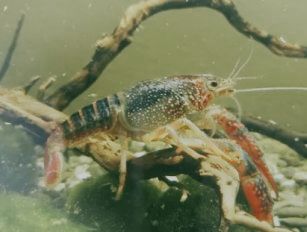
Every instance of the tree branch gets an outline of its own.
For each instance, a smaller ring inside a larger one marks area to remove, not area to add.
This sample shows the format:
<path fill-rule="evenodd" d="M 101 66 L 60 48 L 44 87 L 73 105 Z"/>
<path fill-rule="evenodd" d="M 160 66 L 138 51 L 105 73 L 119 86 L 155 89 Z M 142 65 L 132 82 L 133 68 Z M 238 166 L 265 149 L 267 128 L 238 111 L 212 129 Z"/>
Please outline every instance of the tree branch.
<path fill-rule="evenodd" d="M 208 7 L 216 10 L 223 14 L 231 25 L 244 35 L 252 38 L 265 46 L 277 55 L 290 57 L 307 58 L 307 47 L 288 43 L 281 38 L 272 35 L 248 23 L 239 13 L 234 3 L 230 0 L 149 0 L 140 2 L 129 7 L 124 14 L 119 24 L 115 29 L 112 34 L 106 36 L 98 41 L 95 52 L 91 60 L 83 69 L 73 76 L 72 80 L 61 87 L 48 97 L 45 102 L 49 105 L 57 109 L 62 110 L 66 108 L 71 102 L 93 84 L 111 61 L 125 48 L 131 43 L 131 37 L 136 29 L 144 20 L 153 15 L 160 12 L 173 9 L 177 9 L 197 7 Z"/>
<path fill-rule="evenodd" d="M 10 123 L 17 125 L 22 125 L 24 129 L 32 135 L 38 143 L 44 142 L 49 135 L 53 126 L 54 122 L 60 122 L 66 119 L 67 116 L 65 114 L 50 107 L 25 94 L 23 90 L 16 90 L 10 89 L 10 90 L 0 87 L 0 118 Z"/>
<path fill-rule="evenodd" d="M 1 68 L 0 69 L 0 81 L 3 79 L 10 65 L 11 59 L 15 50 L 17 46 L 17 42 L 20 34 L 20 32 L 22 28 L 25 17 L 25 16 L 26 15 L 22 14 L 18 22 L 17 27 L 14 33 L 13 39 L 11 42 L 10 46 L 8 50 Z"/>
<path fill-rule="evenodd" d="M 281 142 L 287 145 L 298 153 L 307 158 L 307 134 L 305 133 L 300 133 L 292 131 L 287 130 L 283 128 L 271 123 L 257 118 L 252 116 L 243 116 L 242 121 L 250 131 L 254 131 L 272 138 Z"/>
<path fill-rule="evenodd" d="M 141 157 L 129 160 L 127 164 L 128 175 L 128 179 L 133 181 L 143 179 L 148 179 L 161 176 L 170 176 L 182 174 L 186 174 L 192 177 L 196 177 L 197 172 L 200 167 L 199 161 L 193 159 L 189 156 L 182 153 L 176 154 L 176 148 L 168 148 L 162 150 L 151 152 Z"/>
<path fill-rule="evenodd" d="M 226 18 L 231 25 L 241 33 L 246 36 L 252 38 L 265 46 L 272 52 L 277 55 L 282 56 L 296 58 L 307 58 L 307 46 L 303 46 L 296 44 L 292 44 L 286 41 L 282 37 L 278 37 L 271 34 L 261 29 L 260 29 L 246 21 L 239 13 L 233 1 L 229 0 L 219 0 L 211 7 L 221 12 Z"/>

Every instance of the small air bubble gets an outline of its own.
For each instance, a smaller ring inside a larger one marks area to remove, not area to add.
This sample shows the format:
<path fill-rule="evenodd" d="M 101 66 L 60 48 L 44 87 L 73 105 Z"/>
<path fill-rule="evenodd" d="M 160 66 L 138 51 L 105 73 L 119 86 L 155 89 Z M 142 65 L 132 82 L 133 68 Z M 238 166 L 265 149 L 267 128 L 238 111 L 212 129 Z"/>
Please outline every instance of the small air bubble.
<path fill-rule="evenodd" d="M 275 122 L 276 121 L 270 120 L 268 122 L 274 125 L 278 124 Z"/>
<path fill-rule="evenodd" d="M 152 223 L 152 226 L 158 226 L 159 224 L 160 223 L 156 220 L 154 220 L 150 223 Z"/>
<path fill-rule="evenodd" d="M 89 96 L 87 97 L 96 98 L 97 96 L 97 94 L 96 93 L 92 93 L 87 95 Z"/>
<path fill-rule="evenodd" d="M 282 43 L 286 44 L 287 43 L 285 39 L 282 37 L 279 38 Z"/>

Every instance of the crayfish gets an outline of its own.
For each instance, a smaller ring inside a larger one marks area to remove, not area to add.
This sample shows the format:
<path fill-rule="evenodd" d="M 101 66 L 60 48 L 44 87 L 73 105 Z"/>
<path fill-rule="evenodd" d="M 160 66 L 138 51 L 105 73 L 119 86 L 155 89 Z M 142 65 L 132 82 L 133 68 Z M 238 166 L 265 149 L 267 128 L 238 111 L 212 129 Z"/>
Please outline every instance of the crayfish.
<path fill-rule="evenodd" d="M 226 110 L 219 106 L 212 104 L 213 100 L 220 96 L 230 96 L 235 92 L 234 83 L 231 79 L 223 79 L 207 74 L 200 75 L 186 75 L 162 78 L 157 80 L 143 81 L 131 88 L 94 102 L 74 113 L 66 120 L 55 127 L 47 141 L 45 153 L 45 181 L 47 186 L 52 187 L 60 181 L 63 167 L 63 154 L 67 148 L 81 147 L 87 144 L 87 149 L 91 152 L 98 163 L 109 170 L 119 170 L 120 177 L 117 198 L 119 198 L 124 187 L 126 172 L 126 162 L 134 155 L 127 149 L 129 140 L 139 140 L 147 142 L 157 140 L 176 147 L 186 155 L 201 162 L 200 175 L 214 176 L 222 194 L 222 210 L 225 218 L 231 222 L 243 224 L 265 231 L 287 231 L 272 227 L 272 213 L 273 201 L 277 196 L 277 187 L 269 170 L 262 158 L 262 153 L 255 140 L 240 121 Z M 249 205 L 253 216 L 235 210 L 235 200 L 240 185 Z M 223 139 L 215 139 L 203 132 L 203 130 L 215 131 L 217 127 L 227 137 Z M 191 139 L 187 141 L 187 135 L 186 131 L 190 131 Z M 119 156 L 121 162 L 113 163 Z M 184 136 L 179 136 L 179 131 L 183 131 Z M 92 138 L 94 134 L 99 136 Z"/>

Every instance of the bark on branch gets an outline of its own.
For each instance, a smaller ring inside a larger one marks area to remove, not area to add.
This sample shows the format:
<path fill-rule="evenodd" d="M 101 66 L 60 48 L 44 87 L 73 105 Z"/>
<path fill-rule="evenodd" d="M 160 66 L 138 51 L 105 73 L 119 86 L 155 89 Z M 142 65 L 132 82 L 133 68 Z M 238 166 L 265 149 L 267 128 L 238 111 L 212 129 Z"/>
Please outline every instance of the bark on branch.
<path fill-rule="evenodd" d="M 252 116 L 243 116 L 242 121 L 250 131 L 254 131 L 272 138 L 281 142 L 287 145 L 298 153 L 307 158 L 307 134 L 305 133 L 301 133 L 293 131 L 286 130 L 286 129 L 278 126 L 267 121 L 262 120 Z"/>
<path fill-rule="evenodd" d="M 91 60 L 84 68 L 74 75 L 71 81 L 61 87 L 48 97 L 45 102 L 56 109 L 63 110 L 77 97 L 93 84 L 111 61 L 125 48 L 131 43 L 131 37 L 138 26 L 147 18 L 157 13 L 168 10 L 198 7 L 206 7 L 214 9 L 223 14 L 229 23 L 237 30 L 244 35 L 255 40 L 268 48 L 274 53 L 281 56 L 303 58 L 307 58 L 307 47 L 289 43 L 280 37 L 274 36 L 254 26 L 245 20 L 239 13 L 233 1 L 229 0 L 146 0 L 138 3 L 129 7 L 126 11 L 119 24 L 115 29 L 112 34 L 106 36 L 98 41 L 96 49 Z"/>
<path fill-rule="evenodd" d="M 65 114 L 50 107 L 25 94 L 25 92 L 20 90 L 7 89 L 0 87 L 0 118 L 3 120 L 16 125 L 21 125 L 25 130 L 29 132 L 38 143 L 43 144 L 51 131 L 52 127 L 54 126 L 54 122 L 58 122 L 62 121 L 67 118 Z"/>

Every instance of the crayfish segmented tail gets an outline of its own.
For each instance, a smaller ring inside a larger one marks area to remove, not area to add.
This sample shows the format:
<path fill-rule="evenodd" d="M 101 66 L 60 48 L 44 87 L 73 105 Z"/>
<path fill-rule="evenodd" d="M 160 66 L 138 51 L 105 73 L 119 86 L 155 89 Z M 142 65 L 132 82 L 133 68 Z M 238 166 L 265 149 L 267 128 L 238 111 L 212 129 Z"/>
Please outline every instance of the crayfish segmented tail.
<path fill-rule="evenodd" d="M 84 107 L 80 110 L 74 113 L 66 120 L 59 125 L 54 131 L 48 139 L 45 151 L 45 182 L 48 187 L 52 187 L 58 183 L 61 178 L 61 174 L 63 170 L 63 154 L 65 151 L 67 146 L 66 141 L 72 139 L 82 136 L 82 134 L 87 134 L 94 130 L 98 128 L 102 131 L 107 131 L 111 129 L 116 124 L 117 118 L 117 110 L 120 104 L 117 94 L 110 97 L 106 98 L 96 101 L 91 104 Z"/>

